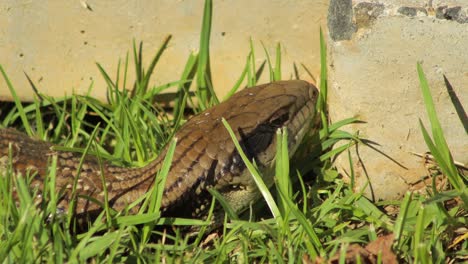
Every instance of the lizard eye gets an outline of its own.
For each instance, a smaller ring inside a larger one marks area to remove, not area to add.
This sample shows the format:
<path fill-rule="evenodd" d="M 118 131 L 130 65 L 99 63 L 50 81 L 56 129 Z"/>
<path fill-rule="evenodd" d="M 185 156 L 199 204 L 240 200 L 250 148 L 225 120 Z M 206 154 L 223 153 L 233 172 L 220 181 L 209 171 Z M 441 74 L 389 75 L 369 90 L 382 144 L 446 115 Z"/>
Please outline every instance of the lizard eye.
<path fill-rule="evenodd" d="M 262 155 L 265 150 L 269 148 L 272 143 L 275 136 L 276 130 L 284 125 L 288 121 L 289 115 L 289 108 L 282 108 L 277 111 L 261 124 L 258 125 L 255 130 L 248 135 L 241 133 L 242 143 L 243 150 L 250 159 L 255 158 L 257 159 L 259 155 Z"/>
<path fill-rule="evenodd" d="M 271 127 L 275 130 L 278 128 L 279 128 L 285 124 L 289 117 L 289 113 L 287 109 L 282 108 L 282 109 L 279 110 L 272 115 L 269 122 L 268 122 Z"/>
<path fill-rule="evenodd" d="M 250 157 L 257 157 L 257 155 L 267 149 L 271 143 L 273 139 L 274 133 L 275 130 L 267 129 L 263 129 L 265 130 L 261 130 L 249 137 L 247 139 L 245 142 L 245 146 Z"/>
<path fill-rule="evenodd" d="M 268 121 L 263 124 L 261 124 L 256 128 L 254 133 L 244 138 L 244 143 L 249 157 L 256 157 L 261 153 L 268 148 L 273 141 L 275 134 L 277 129 L 283 126 L 288 119 L 289 115 L 288 111 L 284 110 L 276 112 Z"/>

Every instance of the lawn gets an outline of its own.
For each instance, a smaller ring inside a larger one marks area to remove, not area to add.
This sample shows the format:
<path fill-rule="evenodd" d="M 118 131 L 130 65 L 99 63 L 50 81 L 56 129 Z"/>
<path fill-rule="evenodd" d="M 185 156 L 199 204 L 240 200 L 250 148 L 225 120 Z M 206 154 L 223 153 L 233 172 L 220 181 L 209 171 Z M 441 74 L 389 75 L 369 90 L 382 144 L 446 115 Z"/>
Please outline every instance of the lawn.
<path fill-rule="evenodd" d="M 358 263 L 391 263 L 395 260 L 404 263 L 450 263 L 467 261 L 468 251 L 468 194 L 466 172 L 455 164 L 445 141 L 422 67 L 418 63 L 417 70 L 430 124 L 421 124 L 421 132 L 434 159 L 434 166 L 429 176 L 435 179 L 426 194 L 406 193 L 402 200 L 372 202 L 358 192 L 353 192 L 353 175 L 346 182 L 333 165 L 336 155 L 347 155 L 351 146 L 366 143 L 358 135 L 341 130 L 344 126 L 360 121 L 352 117 L 331 124 L 327 117 L 327 81 L 326 43 L 321 36 L 321 53 L 320 98 L 316 108 L 320 121 L 320 131 L 306 138 L 294 159 L 290 162 L 283 147 L 287 143 L 284 132 L 279 131 L 276 163 L 277 181 L 271 190 L 263 186 L 261 174 L 249 160 L 244 159 L 263 194 L 261 201 L 239 217 L 227 208 L 224 225 L 218 230 L 209 229 L 210 222 L 197 219 L 174 219 L 174 225 L 165 225 L 165 219 L 160 216 L 157 195 L 162 186 L 157 187 L 141 201 L 151 204 L 150 209 L 133 215 L 105 208 L 102 214 L 82 232 L 76 231 L 72 218 L 67 215 L 58 217 L 56 210 L 57 199 L 54 189 L 56 159 L 52 159 L 46 181 L 43 202 L 34 205 L 35 190 L 28 187 L 28 177 L 19 177 L 12 172 L 7 161 L 2 163 L 0 182 L 0 259 L 2 263 L 61 262 L 131 262 L 142 263 L 153 262 L 180 263 L 184 262 L 305 263 L 344 263 L 348 260 Z M 211 22 L 211 1 L 206 1 L 202 26 L 199 52 L 189 55 L 180 80 L 159 86 L 152 86 L 150 81 L 155 67 L 171 40 L 170 35 L 165 39 L 149 64 L 142 62 L 143 44 L 134 43 L 132 53 L 119 63 L 117 76 L 113 78 L 101 65 L 97 65 L 107 84 L 107 102 L 102 102 L 87 96 L 74 95 L 66 98 L 52 98 L 38 94 L 36 103 L 21 103 L 6 72 L 8 65 L 0 65 L 0 71 L 15 101 L 11 103 L 0 102 L 0 127 L 14 127 L 32 136 L 53 142 L 65 150 L 96 154 L 121 166 L 143 166 L 155 158 L 165 145 L 171 145 L 173 134 L 189 117 L 226 99 L 240 89 L 256 85 L 259 75 L 268 74 L 271 81 L 282 79 L 280 45 L 272 58 L 265 50 L 266 73 L 254 64 L 258 55 L 252 45 L 243 70 L 225 98 L 218 98 L 212 85 L 209 63 L 209 45 Z M 171 108 L 162 108 L 159 103 L 162 94 L 169 95 Z M 437 189 L 436 179 L 447 179 L 450 184 L 447 189 Z M 132 67 L 137 72 L 135 83 L 128 83 L 127 73 Z M 198 227 L 196 233 L 187 234 L 187 226 Z M 213 191 L 213 203 L 224 203 Z M 12 195 L 14 187 L 19 195 L 16 200 Z M 167 93 L 168 88 L 176 89 L 176 93 Z"/>

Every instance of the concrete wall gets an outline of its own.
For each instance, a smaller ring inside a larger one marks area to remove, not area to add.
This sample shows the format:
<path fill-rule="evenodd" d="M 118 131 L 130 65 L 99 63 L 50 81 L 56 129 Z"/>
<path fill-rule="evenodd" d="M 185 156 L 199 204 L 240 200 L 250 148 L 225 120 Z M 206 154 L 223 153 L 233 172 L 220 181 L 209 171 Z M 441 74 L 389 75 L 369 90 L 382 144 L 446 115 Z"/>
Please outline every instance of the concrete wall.
<path fill-rule="evenodd" d="M 428 79 L 441 123 L 454 158 L 464 164 L 468 164 L 468 146 L 466 110 L 461 109 L 465 114 L 457 112 L 449 94 L 456 95 L 464 108 L 468 107 L 468 1 L 371 1 L 373 2 L 332 0 L 330 4 L 329 25 L 330 32 L 329 47 L 329 59 L 330 117 L 336 121 L 351 116 L 357 116 L 367 123 L 355 125 L 348 129 L 353 132 L 359 131 L 361 135 L 375 143 L 372 148 L 361 145 L 352 154 L 357 180 L 356 190 L 359 190 L 367 186 L 365 194 L 376 199 L 398 199 L 408 190 L 419 189 L 424 192 L 424 184 L 420 184 L 424 178 L 429 183 L 427 164 L 423 158 L 417 157 L 413 153 L 424 154 L 427 150 L 419 125 L 419 118 L 430 129 L 418 79 L 416 63 L 420 61 Z M 351 172 L 347 155 L 343 155 L 338 163 L 343 173 L 348 176 Z M 454 90 L 448 89 L 444 80 L 444 74 Z"/>
<path fill-rule="evenodd" d="M 178 80 L 190 52 L 198 48 L 204 1 L 121 1 L 95 1 L 91 0 L 69 1 L 30 1 L 6 0 L 0 2 L 0 24 L 5 26 L 0 27 L 0 64 L 5 68 L 19 95 L 25 100 L 31 100 L 33 95 L 23 71 L 29 75 L 43 93 L 55 96 L 74 93 L 85 94 L 92 80 L 94 84 L 93 96 L 105 99 L 105 84 L 98 71 L 95 62 L 101 63 L 111 76 L 115 76 L 118 58 L 124 59 L 127 52 L 131 52 L 133 39 L 144 42 L 144 53 L 147 63 L 169 33 L 173 35 L 169 48 L 164 54 L 153 80 L 153 84 L 162 84 L 171 81 Z M 270 53 L 274 54 L 276 43 L 281 42 L 283 46 L 284 78 L 288 79 L 292 72 L 292 63 L 304 63 L 313 73 L 317 74 L 319 67 L 318 38 L 319 26 L 326 28 L 326 11 L 328 7 L 328 0 L 311 1 L 303 0 L 293 2 L 285 0 L 233 1 L 213 1 L 213 22 L 211 42 L 211 56 L 213 76 L 215 88 L 219 90 L 229 89 L 241 74 L 249 48 L 249 37 L 254 38 L 258 63 L 264 61 L 265 57 L 260 41 L 264 42 Z M 0 83 L 0 99 L 9 99 L 10 95 L 2 79 Z M 301 71 L 303 77 L 307 79 L 305 73 Z"/>

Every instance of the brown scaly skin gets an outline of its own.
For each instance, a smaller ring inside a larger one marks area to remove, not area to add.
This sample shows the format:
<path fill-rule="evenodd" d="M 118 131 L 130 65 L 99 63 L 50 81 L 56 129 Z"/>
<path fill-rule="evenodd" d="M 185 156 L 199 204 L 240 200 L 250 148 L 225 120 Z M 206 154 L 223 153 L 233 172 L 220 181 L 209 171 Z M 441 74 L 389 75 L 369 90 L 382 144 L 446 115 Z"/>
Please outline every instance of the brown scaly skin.
<path fill-rule="evenodd" d="M 310 131 L 314 115 L 318 92 L 316 87 L 304 81 L 281 81 L 245 89 L 237 93 L 226 101 L 195 116 L 180 128 L 176 135 L 177 143 L 170 170 L 165 185 L 162 203 L 163 215 L 178 217 L 205 217 L 213 196 L 206 189 L 214 188 L 223 195 L 236 212 L 240 212 L 259 196 L 255 183 L 245 167 L 226 129 L 220 120 L 224 117 L 229 123 L 249 158 L 254 158 L 262 173 L 265 182 L 270 185 L 273 183 L 273 172 L 276 141 L 276 130 L 281 127 L 288 127 L 290 157 L 294 153 L 304 135 Z M 76 217 L 92 217 L 101 211 L 101 206 L 83 197 L 88 196 L 104 203 L 104 189 L 102 185 L 101 170 L 105 178 L 109 204 L 114 209 L 119 211 L 142 196 L 152 187 L 156 175 L 168 149 L 164 149 L 157 159 L 142 168 L 124 168 L 115 166 L 105 161 L 100 165 L 96 157 L 89 155 L 85 157 L 81 172 L 78 176 L 76 190 L 78 195 L 75 213 Z M 25 174 L 27 170 L 36 171 L 36 175 L 32 180 L 31 185 L 41 190 L 46 170 L 51 156 L 58 155 L 56 189 L 63 192 L 58 207 L 61 211 L 67 212 L 81 154 L 54 150 L 52 144 L 32 139 L 14 129 L 0 129 L 0 163 L 7 160 L 10 143 L 12 150 L 12 166 L 15 172 Z"/>

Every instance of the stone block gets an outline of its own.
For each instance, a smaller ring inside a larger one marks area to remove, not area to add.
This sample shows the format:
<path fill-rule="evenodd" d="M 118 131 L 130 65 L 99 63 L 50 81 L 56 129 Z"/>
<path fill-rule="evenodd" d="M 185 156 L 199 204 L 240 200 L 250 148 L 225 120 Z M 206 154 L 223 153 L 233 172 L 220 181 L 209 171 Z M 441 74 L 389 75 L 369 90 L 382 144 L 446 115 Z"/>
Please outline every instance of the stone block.
<path fill-rule="evenodd" d="M 421 63 L 429 82 L 439 118 L 449 145 L 455 160 L 464 164 L 468 163 L 468 146 L 466 110 L 468 103 L 468 25 L 465 21 L 468 8 L 468 2 L 451 5 L 443 1 L 439 1 L 431 6 L 420 1 L 331 1 L 328 21 L 340 21 L 341 17 L 348 22 L 350 12 L 353 24 L 346 27 L 354 29 L 352 35 L 348 38 L 335 39 L 331 33 L 341 29 L 334 28 L 340 23 L 329 24 L 329 99 L 330 117 L 334 122 L 351 116 L 356 116 L 366 123 L 353 125 L 347 128 L 351 131 L 358 131 L 361 136 L 373 142 L 370 146 L 360 145 L 352 151 L 357 190 L 365 189 L 365 194 L 374 199 L 399 199 L 406 191 L 410 190 L 428 175 L 424 160 L 412 153 L 424 153 L 428 150 L 423 139 L 419 124 L 419 118 L 428 128 L 429 125 L 417 74 L 416 63 Z M 348 156 L 344 154 L 338 158 L 338 166 L 345 175 L 350 175 Z M 459 102 L 458 110 L 452 100 L 455 94 Z M 452 88 L 447 88 L 447 80 Z"/>

